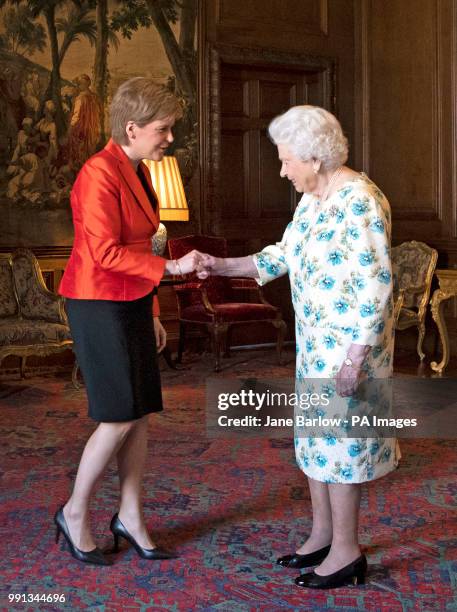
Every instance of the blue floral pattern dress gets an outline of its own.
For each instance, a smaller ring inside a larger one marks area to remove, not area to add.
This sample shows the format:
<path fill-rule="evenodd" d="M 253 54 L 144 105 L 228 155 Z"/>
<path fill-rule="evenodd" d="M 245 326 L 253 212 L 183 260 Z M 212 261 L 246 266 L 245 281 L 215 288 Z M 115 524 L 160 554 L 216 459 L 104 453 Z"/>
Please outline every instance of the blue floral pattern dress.
<path fill-rule="evenodd" d="M 258 283 L 262 285 L 288 273 L 296 321 L 296 390 L 315 378 L 332 381 L 343 363 L 350 343 L 372 346 L 363 366 L 368 378 L 389 378 L 392 374 L 393 344 L 394 340 L 392 286 L 390 255 L 390 206 L 384 195 L 365 174 L 347 182 L 323 203 L 311 194 L 304 194 L 280 242 L 269 246 L 253 256 L 259 274 Z M 395 469 L 401 456 L 396 438 L 350 438 L 343 436 L 299 436 L 296 429 L 295 446 L 297 463 L 306 475 L 316 480 L 329 483 L 359 483 L 375 479 Z M 349 409 L 353 400 L 349 398 L 337 398 Z M 335 384 L 326 384 L 330 396 L 335 394 Z"/>

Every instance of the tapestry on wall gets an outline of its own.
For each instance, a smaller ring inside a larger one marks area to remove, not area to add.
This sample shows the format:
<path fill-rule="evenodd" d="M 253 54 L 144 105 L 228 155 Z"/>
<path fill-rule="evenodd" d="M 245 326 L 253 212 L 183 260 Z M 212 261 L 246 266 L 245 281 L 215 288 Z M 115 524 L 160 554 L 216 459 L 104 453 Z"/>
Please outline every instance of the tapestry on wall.
<path fill-rule="evenodd" d="M 173 153 L 178 159 L 185 181 L 191 177 L 196 163 L 196 30 L 197 0 L 27 0 L 0 0 L 0 247 L 19 246 L 71 246 L 73 236 L 69 196 L 75 177 L 85 160 L 104 146 L 109 138 L 108 110 L 112 94 L 121 82 L 135 76 L 147 76 L 165 85 L 178 95 L 184 107 L 184 118 L 176 125 Z"/>

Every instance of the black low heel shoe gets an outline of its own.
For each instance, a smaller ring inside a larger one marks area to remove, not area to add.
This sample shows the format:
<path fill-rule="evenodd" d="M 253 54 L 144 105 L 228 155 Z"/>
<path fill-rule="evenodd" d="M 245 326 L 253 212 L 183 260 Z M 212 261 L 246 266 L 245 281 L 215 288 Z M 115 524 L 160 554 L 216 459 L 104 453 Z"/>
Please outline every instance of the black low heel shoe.
<path fill-rule="evenodd" d="M 367 571 L 367 561 L 365 555 L 362 555 L 351 563 L 337 571 L 329 575 L 317 575 L 314 571 L 309 573 L 298 576 L 295 580 L 295 584 L 301 587 L 320 589 L 329 589 L 344 586 L 351 584 L 355 585 L 364 583 Z"/>
<path fill-rule="evenodd" d="M 101 550 L 97 547 L 90 551 L 82 551 L 73 544 L 69 532 L 63 513 L 63 506 L 56 513 L 54 517 L 54 522 L 56 526 L 56 542 L 57 544 L 61 532 L 68 544 L 71 553 L 74 558 L 84 563 L 107 566 L 113 564 L 106 559 Z"/>
<path fill-rule="evenodd" d="M 283 567 L 299 569 L 317 565 L 324 560 L 330 550 L 331 544 L 311 553 L 302 555 L 300 554 L 287 555 L 277 559 L 277 564 Z"/>
<path fill-rule="evenodd" d="M 110 529 L 112 531 L 114 538 L 114 547 L 113 552 L 119 552 L 119 537 L 122 537 L 126 540 L 133 546 L 140 557 L 151 560 L 163 560 L 176 558 L 175 554 L 160 547 L 156 547 L 152 549 L 147 549 L 140 546 L 127 530 L 119 519 L 118 514 L 115 514 L 111 520 Z"/>

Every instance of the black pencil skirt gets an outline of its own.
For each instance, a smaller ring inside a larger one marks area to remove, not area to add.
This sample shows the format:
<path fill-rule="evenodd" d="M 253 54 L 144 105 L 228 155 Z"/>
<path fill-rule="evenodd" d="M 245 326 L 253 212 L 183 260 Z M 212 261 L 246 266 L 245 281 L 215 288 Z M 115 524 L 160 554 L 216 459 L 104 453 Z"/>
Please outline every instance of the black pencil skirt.
<path fill-rule="evenodd" d="M 133 301 L 121 301 L 66 299 L 66 308 L 74 344 L 74 350 L 85 382 L 89 405 L 89 416 L 97 422 L 119 422 L 135 420 L 149 413 L 161 411 L 163 407 L 152 312 L 152 292 L 146 296 Z"/>

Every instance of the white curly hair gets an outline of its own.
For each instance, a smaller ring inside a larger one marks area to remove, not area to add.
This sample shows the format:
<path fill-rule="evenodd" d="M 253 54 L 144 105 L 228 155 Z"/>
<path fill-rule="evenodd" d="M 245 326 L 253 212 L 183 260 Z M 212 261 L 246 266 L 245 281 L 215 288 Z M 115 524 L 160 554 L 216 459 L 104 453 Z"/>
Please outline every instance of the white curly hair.
<path fill-rule="evenodd" d="M 348 157 L 348 142 L 343 133 L 341 125 L 334 115 L 320 107 L 309 105 L 294 106 L 273 120 L 269 125 L 268 132 L 271 139 L 275 145 L 281 144 L 287 147 L 291 153 L 303 161 L 313 159 L 319 160 L 325 170 L 332 170 L 344 164 Z"/>

